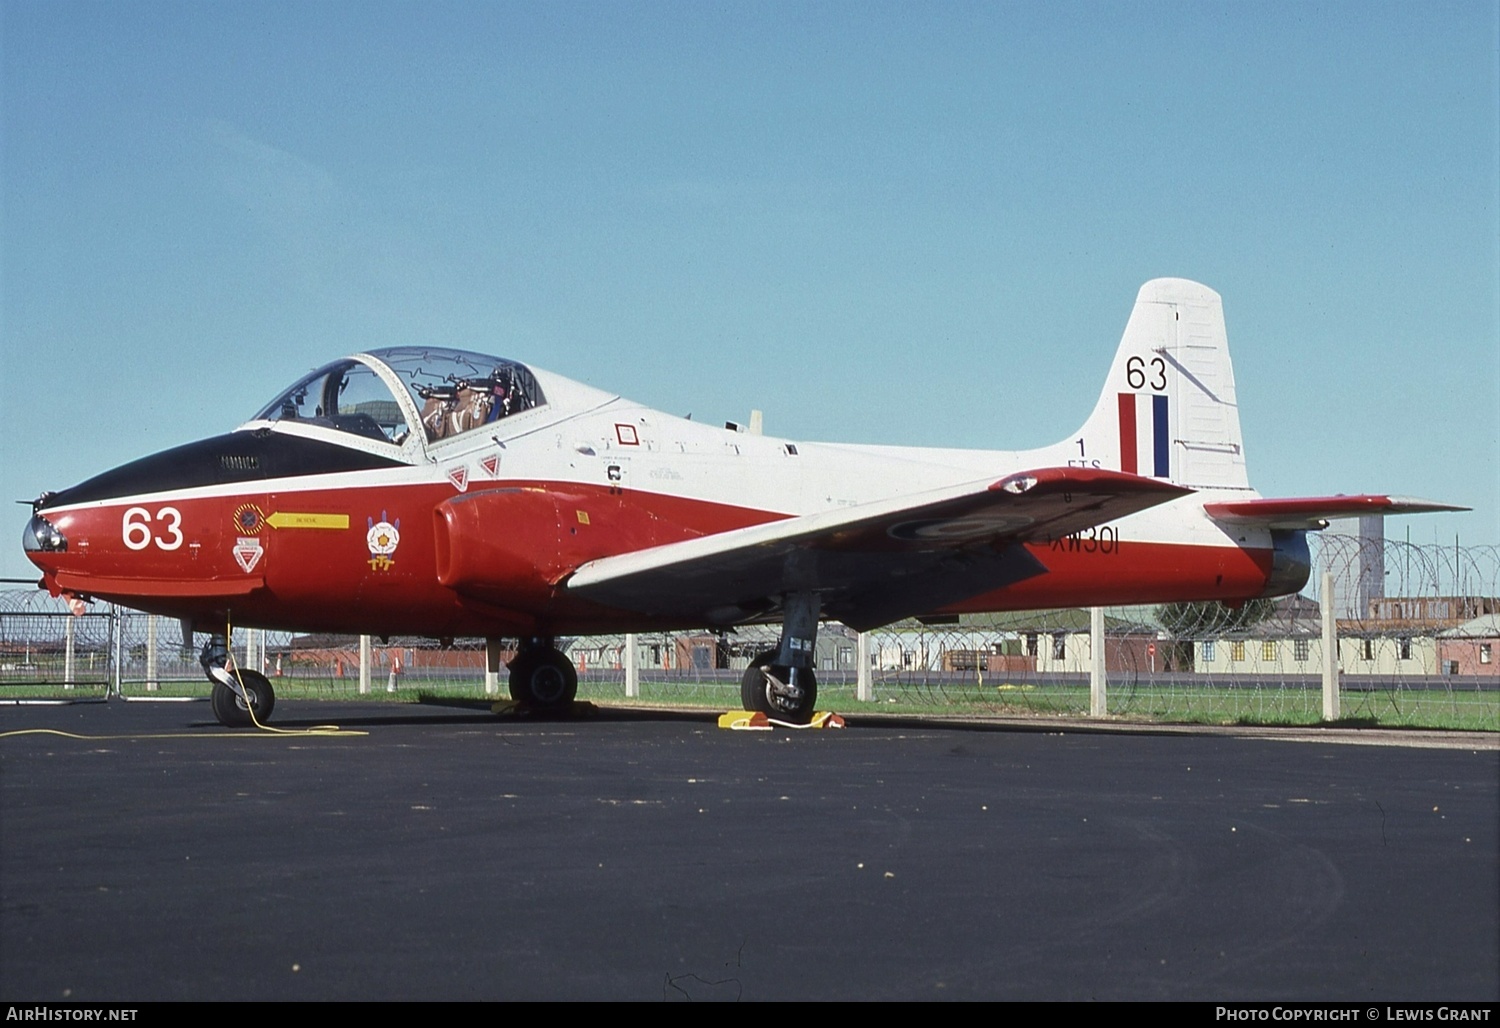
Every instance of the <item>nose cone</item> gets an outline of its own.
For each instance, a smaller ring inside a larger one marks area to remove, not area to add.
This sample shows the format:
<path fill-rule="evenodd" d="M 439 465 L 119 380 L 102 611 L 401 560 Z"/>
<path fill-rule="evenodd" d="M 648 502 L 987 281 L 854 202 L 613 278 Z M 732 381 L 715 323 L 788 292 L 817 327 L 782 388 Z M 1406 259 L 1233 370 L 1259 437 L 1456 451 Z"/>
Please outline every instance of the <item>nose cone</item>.
<path fill-rule="evenodd" d="M 44 573 L 44 579 L 50 583 L 52 578 L 60 569 L 62 564 L 67 560 L 68 542 L 64 534 L 50 521 L 40 513 L 35 513 L 23 529 L 22 540 L 23 548 L 28 559 Z"/>
<path fill-rule="evenodd" d="M 67 551 L 67 539 L 53 524 L 40 514 L 34 514 L 23 531 L 23 548 L 30 559 L 40 567 L 48 569 L 53 562 L 46 562 L 48 555 L 63 553 Z"/>

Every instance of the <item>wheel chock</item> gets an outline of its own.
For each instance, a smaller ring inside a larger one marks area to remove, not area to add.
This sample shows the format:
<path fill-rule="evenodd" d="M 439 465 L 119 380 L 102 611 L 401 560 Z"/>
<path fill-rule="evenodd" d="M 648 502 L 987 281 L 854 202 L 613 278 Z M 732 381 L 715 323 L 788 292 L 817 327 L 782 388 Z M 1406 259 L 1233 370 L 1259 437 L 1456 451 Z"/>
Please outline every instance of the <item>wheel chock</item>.
<path fill-rule="evenodd" d="M 487 706 L 491 713 L 504 717 L 512 717 L 516 718 L 533 717 L 540 719 L 565 719 L 592 716 L 597 713 L 597 706 L 589 701 L 575 700 L 565 709 L 550 710 L 525 703 L 519 703 L 510 699 L 490 701 Z"/>
<path fill-rule="evenodd" d="M 762 712 L 742 711 L 730 711 L 720 715 L 718 719 L 718 727 L 722 729 L 741 730 L 759 730 L 768 731 L 772 729 L 768 717 Z"/>
<path fill-rule="evenodd" d="M 807 724 L 798 724 L 772 719 L 762 712 L 753 712 L 740 710 L 727 712 L 718 717 L 718 725 L 721 729 L 767 731 L 775 727 L 800 730 L 806 729 L 841 728 L 846 726 L 845 720 L 836 713 L 826 711 L 816 712 Z"/>

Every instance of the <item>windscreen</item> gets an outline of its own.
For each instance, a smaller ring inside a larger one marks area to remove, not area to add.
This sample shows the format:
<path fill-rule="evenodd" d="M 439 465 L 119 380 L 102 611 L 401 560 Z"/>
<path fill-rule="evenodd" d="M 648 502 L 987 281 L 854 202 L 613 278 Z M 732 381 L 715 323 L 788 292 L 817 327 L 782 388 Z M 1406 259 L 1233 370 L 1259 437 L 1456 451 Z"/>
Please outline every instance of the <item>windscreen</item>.
<path fill-rule="evenodd" d="M 411 432 L 401 406 L 385 383 L 372 369 L 353 359 L 342 359 L 314 371 L 283 392 L 256 416 L 257 420 L 294 420 L 322 426 L 372 439 L 401 444 Z"/>

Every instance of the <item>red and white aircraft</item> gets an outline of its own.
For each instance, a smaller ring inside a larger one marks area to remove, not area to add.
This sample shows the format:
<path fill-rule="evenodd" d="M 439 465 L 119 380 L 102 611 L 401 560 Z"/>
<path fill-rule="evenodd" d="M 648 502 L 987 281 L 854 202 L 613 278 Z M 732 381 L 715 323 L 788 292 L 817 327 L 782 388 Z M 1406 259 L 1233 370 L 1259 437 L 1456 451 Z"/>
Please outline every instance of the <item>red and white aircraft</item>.
<path fill-rule="evenodd" d="M 1264 500 L 1249 486 L 1220 296 L 1196 282 L 1162 278 L 1143 285 L 1095 409 L 1079 431 L 1057 445 L 1017 452 L 825 444 L 763 436 L 684 420 L 510 359 L 434 347 L 392 347 L 337 360 L 300 379 L 236 431 L 143 458 L 36 501 L 23 544 L 53 595 L 103 599 L 184 620 L 210 636 L 202 657 L 224 723 L 248 723 L 247 703 L 264 721 L 274 699 L 269 681 L 255 672 L 226 673 L 226 625 L 332 632 L 519 639 L 509 670 L 513 698 L 545 708 L 567 705 L 576 693 L 577 671 L 553 643 L 561 635 L 783 623 L 780 642 L 745 673 L 744 705 L 783 718 L 809 717 L 817 694 L 811 656 L 820 618 L 867 629 L 910 616 L 1081 605 L 1217 600 L 1233 603 L 1300 590 L 1310 573 L 1305 533 L 1331 517 L 1464 509 L 1387 495 Z"/>

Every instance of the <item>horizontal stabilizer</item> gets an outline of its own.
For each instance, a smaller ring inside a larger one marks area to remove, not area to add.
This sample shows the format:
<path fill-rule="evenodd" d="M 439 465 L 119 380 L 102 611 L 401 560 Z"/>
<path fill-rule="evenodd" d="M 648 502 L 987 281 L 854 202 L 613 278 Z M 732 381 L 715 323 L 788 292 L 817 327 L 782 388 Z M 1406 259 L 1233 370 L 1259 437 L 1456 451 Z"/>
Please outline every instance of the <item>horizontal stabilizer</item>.
<path fill-rule="evenodd" d="M 731 624 L 768 618 L 788 592 L 819 592 L 823 613 L 858 628 L 870 627 L 926 612 L 1047 571 L 1017 543 L 1047 540 L 1112 521 L 1188 493 L 1168 482 L 1099 469 L 1045 468 L 911 496 L 786 519 L 594 561 L 580 567 L 567 582 L 568 592 L 611 607 L 698 624 Z"/>
<path fill-rule="evenodd" d="M 1383 495 L 1342 495 L 1333 497 L 1275 498 L 1205 503 L 1205 511 L 1216 520 L 1229 524 L 1248 525 L 1276 529 L 1318 529 L 1329 519 L 1465 511 L 1471 508 L 1409 497 L 1394 497 Z"/>

